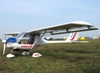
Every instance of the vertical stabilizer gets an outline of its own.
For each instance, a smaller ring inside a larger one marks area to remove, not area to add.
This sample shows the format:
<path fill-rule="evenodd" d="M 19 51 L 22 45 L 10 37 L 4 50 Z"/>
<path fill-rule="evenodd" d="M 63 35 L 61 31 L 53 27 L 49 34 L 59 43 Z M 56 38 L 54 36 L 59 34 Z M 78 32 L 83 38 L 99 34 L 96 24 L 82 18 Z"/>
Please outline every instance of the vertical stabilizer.
<path fill-rule="evenodd" d="M 67 39 L 67 41 L 74 41 L 78 40 L 79 34 L 78 32 L 73 32 L 75 33 L 71 33 Z"/>
<path fill-rule="evenodd" d="M 70 39 L 73 41 L 77 41 L 79 36 L 79 34 L 80 33 L 76 32 L 74 34 L 73 32 L 73 37 Z"/>
<path fill-rule="evenodd" d="M 72 37 L 73 33 L 70 33 L 69 37 L 65 40 L 67 41 L 70 41 Z"/>

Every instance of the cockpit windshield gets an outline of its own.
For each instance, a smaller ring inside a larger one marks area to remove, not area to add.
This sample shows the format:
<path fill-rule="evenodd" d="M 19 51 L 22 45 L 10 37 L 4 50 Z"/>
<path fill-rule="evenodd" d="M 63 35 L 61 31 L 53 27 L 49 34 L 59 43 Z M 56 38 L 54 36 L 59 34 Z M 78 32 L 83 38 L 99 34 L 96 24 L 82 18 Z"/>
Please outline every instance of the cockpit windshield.
<path fill-rule="evenodd" d="M 23 35 L 24 34 L 26 33 L 24 32 L 20 33 L 16 36 L 17 39 Z"/>
<path fill-rule="evenodd" d="M 16 37 L 18 43 L 20 44 L 24 43 L 22 44 L 33 44 L 35 39 L 35 35 L 33 35 L 29 33 L 21 32 L 23 33 L 18 34 Z"/>

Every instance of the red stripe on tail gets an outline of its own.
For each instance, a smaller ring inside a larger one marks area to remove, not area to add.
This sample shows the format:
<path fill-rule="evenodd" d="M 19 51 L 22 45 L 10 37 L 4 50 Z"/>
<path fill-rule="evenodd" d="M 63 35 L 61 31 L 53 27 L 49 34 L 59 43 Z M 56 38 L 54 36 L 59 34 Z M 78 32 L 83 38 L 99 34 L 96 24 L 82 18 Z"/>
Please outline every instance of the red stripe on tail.
<path fill-rule="evenodd" d="M 74 40 L 75 36 L 76 38 L 77 32 L 75 32 L 75 33 L 71 39 L 72 40 Z"/>

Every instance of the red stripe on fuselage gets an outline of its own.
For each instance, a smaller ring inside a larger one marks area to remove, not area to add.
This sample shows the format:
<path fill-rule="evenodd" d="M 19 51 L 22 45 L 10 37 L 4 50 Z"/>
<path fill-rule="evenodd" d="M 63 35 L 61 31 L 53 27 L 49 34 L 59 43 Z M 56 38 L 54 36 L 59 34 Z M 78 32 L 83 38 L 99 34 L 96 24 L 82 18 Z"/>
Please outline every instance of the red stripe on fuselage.
<path fill-rule="evenodd" d="M 24 45 L 25 46 L 21 46 L 21 48 L 32 48 L 31 44 L 30 46 Z"/>
<path fill-rule="evenodd" d="M 33 47 L 32 45 L 24 45 L 22 46 L 21 47 L 21 48 L 26 49 L 32 49 Z M 41 46 L 39 45 L 41 44 L 36 44 L 34 47 L 34 48 Z"/>

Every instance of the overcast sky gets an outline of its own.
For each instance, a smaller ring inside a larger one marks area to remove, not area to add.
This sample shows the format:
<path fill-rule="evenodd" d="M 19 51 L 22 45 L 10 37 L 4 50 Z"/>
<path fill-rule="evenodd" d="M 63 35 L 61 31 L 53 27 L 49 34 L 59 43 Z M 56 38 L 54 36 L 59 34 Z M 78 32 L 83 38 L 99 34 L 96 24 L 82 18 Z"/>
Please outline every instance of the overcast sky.
<path fill-rule="evenodd" d="M 100 26 L 100 0 L 0 0 L 0 38 L 4 38 L 3 33 L 12 32 L 20 32 L 32 30 L 45 27 L 51 26 L 63 23 L 80 20 L 80 21 L 84 21 L 90 23 L 99 28 Z M 81 32 L 80 35 L 81 36 L 89 36 L 93 37 L 96 36 L 100 36 L 100 30 L 96 31 Z"/>

